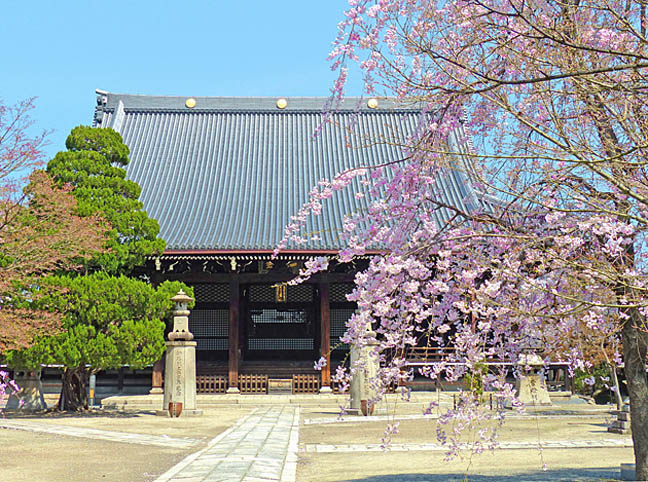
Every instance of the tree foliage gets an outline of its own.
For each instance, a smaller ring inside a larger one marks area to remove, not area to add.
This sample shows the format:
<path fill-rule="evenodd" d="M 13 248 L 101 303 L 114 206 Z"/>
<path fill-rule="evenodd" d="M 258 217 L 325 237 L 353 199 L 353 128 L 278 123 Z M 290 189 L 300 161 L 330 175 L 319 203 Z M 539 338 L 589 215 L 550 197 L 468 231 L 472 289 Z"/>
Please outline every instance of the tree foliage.
<path fill-rule="evenodd" d="M 29 114 L 34 107 L 34 98 L 22 101 L 13 106 L 7 106 L 0 98 L 0 199 L 16 201 L 15 195 L 20 197 L 21 188 L 27 176 L 36 168 L 43 165 L 41 148 L 45 145 L 47 132 L 36 135 L 30 135 L 30 129 L 34 125 Z"/>
<path fill-rule="evenodd" d="M 158 238 L 159 228 L 158 222 L 148 217 L 139 198 L 141 188 L 134 182 L 126 179 L 126 171 L 119 166 L 127 166 L 129 150 L 119 134 L 111 129 L 96 129 L 80 126 L 73 129 L 66 141 L 68 152 L 60 152 L 48 163 L 47 171 L 59 185 L 69 185 L 73 187 L 73 193 L 79 204 L 78 213 L 83 216 L 100 215 L 106 219 L 112 227 L 106 247 L 107 251 L 95 257 L 86 264 L 89 270 L 103 270 L 112 274 L 129 273 L 134 267 L 142 265 L 145 256 L 160 254 L 164 248 L 164 241 Z"/>
<path fill-rule="evenodd" d="M 170 322 L 173 303 L 169 300 L 181 289 L 191 289 L 178 282 L 165 282 L 156 289 L 142 281 L 124 276 L 115 277 L 103 272 L 73 277 L 67 276 L 54 276 L 46 279 L 45 288 L 53 287 L 52 294 L 40 300 L 43 304 L 54 307 L 65 314 L 63 320 L 64 331 L 56 335 L 42 337 L 29 349 L 10 353 L 8 359 L 11 364 L 27 368 L 35 368 L 39 363 L 62 364 L 68 367 L 84 367 L 88 365 L 95 371 L 128 365 L 135 369 L 145 367 L 160 358 L 165 348 L 163 337 L 166 323 Z"/>
<path fill-rule="evenodd" d="M 76 214 L 77 203 L 67 187 L 57 188 L 45 171 L 33 170 L 40 162 L 44 136 L 30 137 L 27 132 L 31 124 L 28 113 L 32 106 L 31 100 L 12 108 L 0 104 L 0 353 L 29 345 L 35 336 L 45 333 L 53 333 L 60 328 L 61 313 L 53 307 L 41 304 L 36 308 L 35 303 L 47 292 L 40 286 L 44 276 L 59 270 L 72 271 L 80 268 L 85 260 L 100 251 L 103 241 L 104 221 L 97 216 L 82 217 Z M 27 186 L 19 190 L 26 180 Z"/>
<path fill-rule="evenodd" d="M 40 309 L 63 313 L 63 330 L 56 335 L 39 337 L 31 347 L 7 353 L 7 361 L 14 366 L 34 368 L 43 363 L 64 365 L 63 385 L 59 407 L 68 410 L 87 409 L 86 386 L 89 374 L 104 369 L 128 365 L 133 368 L 140 368 L 156 361 L 163 354 L 165 321 L 170 317 L 171 299 L 182 287 L 187 293 L 190 289 L 179 283 L 166 283 L 155 289 L 143 280 L 129 277 L 134 267 L 143 264 L 144 257 L 161 253 L 165 244 L 157 235 L 159 227 L 156 221 L 148 217 L 139 199 L 140 189 L 137 184 L 126 179 L 123 167 L 128 161 L 128 149 L 117 132 L 110 129 L 94 129 L 87 127 L 74 128 L 65 143 L 69 151 L 58 153 L 48 164 L 47 171 L 59 186 L 69 188 L 77 203 L 69 210 L 82 219 L 94 219 L 99 216 L 107 221 L 108 233 L 104 251 L 82 261 L 84 274 L 80 275 L 61 266 L 57 275 L 41 280 L 38 287 L 42 295 L 31 304 Z"/>
<path fill-rule="evenodd" d="M 348 218 L 345 224 L 348 246 L 339 256 L 347 260 L 373 246 L 387 246 L 387 254 L 373 259 L 367 272 L 359 274 L 353 296 L 361 310 L 350 322 L 344 341 L 364 343 L 367 322 L 377 327 L 382 355 L 393 354 L 382 374 L 384 382 L 399 378 L 408 346 L 423 343 L 454 346 L 459 370 L 438 363 L 424 373 L 434 379 L 445 372 L 454 378 L 489 356 L 516 361 L 523 347 L 540 344 L 546 359 L 565 359 L 575 368 L 587 368 L 593 363 L 592 346 L 610 352 L 614 365 L 624 364 L 630 398 L 638 478 L 648 478 L 648 381 L 646 377 L 648 290 L 646 233 L 648 226 L 648 177 L 646 171 L 648 139 L 648 55 L 646 7 L 642 2 L 597 0 L 560 2 L 507 0 L 424 1 L 420 0 L 351 0 L 330 58 L 340 74 L 334 88 L 333 104 L 342 100 L 349 62 L 359 65 L 369 95 L 389 95 L 421 109 L 420 125 L 411 133 L 402 159 L 341 174 L 335 181 L 322 183 L 286 233 L 298 240 L 305 212 L 317 210 L 320 203 L 356 175 L 373 187 L 374 202 L 367 211 Z M 459 175 L 469 188 L 460 203 L 450 204 L 438 193 L 448 175 Z M 485 386 L 512 397 L 509 386 L 496 377 L 486 377 Z M 455 432 L 443 441 L 456 451 Z M 478 449 L 492 443 L 492 439 L 480 438 Z M 468 139 L 471 135 L 478 143 L 475 150 Z"/>

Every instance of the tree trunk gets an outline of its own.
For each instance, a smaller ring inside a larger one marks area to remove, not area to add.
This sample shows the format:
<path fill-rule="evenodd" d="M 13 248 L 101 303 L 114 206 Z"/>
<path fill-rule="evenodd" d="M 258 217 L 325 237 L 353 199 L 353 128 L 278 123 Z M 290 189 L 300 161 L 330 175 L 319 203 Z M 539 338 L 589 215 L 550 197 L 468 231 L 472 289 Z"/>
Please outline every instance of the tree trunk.
<path fill-rule="evenodd" d="M 66 368 L 63 373 L 61 394 L 59 399 L 58 406 L 58 410 L 75 411 L 88 410 L 88 400 L 87 387 L 89 371 L 84 367 Z"/>
<path fill-rule="evenodd" d="M 646 334 L 643 326 L 641 314 L 635 309 L 630 309 L 626 312 L 631 316 L 624 324 L 622 334 L 623 340 L 625 372 L 630 401 L 631 426 L 636 466 L 635 480 L 648 480 L 648 379 L 646 373 Z"/>

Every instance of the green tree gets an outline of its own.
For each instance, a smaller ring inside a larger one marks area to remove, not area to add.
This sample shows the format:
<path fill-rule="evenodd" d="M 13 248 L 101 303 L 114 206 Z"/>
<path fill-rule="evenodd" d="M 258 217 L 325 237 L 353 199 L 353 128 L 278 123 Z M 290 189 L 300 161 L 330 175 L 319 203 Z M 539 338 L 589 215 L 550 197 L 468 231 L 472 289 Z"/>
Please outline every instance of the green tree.
<path fill-rule="evenodd" d="M 160 254 L 165 246 L 165 242 L 157 237 L 160 229 L 157 221 L 148 217 L 139 198 L 141 190 L 137 183 L 126 179 L 126 171 L 120 167 L 128 164 L 129 148 L 124 144 L 120 134 L 111 129 L 98 129 L 80 125 L 72 130 L 66 141 L 67 152 L 59 152 L 47 165 L 47 171 L 59 185 L 70 185 L 74 188 L 73 193 L 79 205 L 79 214 L 83 216 L 100 215 L 108 221 L 112 227 L 108 234 L 107 251 L 96 256 L 85 264 L 89 271 L 101 270 L 113 274 L 130 274 L 135 266 L 142 265 L 146 256 Z"/>
<path fill-rule="evenodd" d="M 160 358 L 165 348 L 163 336 L 166 322 L 170 321 L 173 304 L 171 298 L 181 289 L 188 290 L 192 296 L 191 289 L 178 282 L 165 282 L 156 289 L 144 282 L 122 275 L 113 277 L 103 271 L 89 275 L 72 277 L 66 275 L 49 277 L 45 284 L 51 294 L 42 298 L 40 302 L 65 313 L 63 320 L 64 331 L 54 336 L 42 336 L 29 348 L 8 353 L 8 360 L 11 365 L 30 369 L 38 367 L 40 363 L 64 365 L 62 396 L 58 406 L 62 409 L 75 410 L 87 408 L 87 382 L 89 375 L 104 369 L 118 368 L 125 364 L 135 369 L 142 368 Z"/>
<path fill-rule="evenodd" d="M 33 302 L 44 294 L 39 288 L 43 277 L 60 270 L 73 271 L 81 268 L 81 260 L 90 258 L 102 249 L 106 222 L 99 216 L 78 216 L 77 211 L 78 204 L 68 187 L 57 187 L 46 173 L 36 168 L 42 165 L 42 150 L 46 133 L 34 136 L 29 134 L 32 123 L 29 113 L 34 108 L 32 98 L 12 106 L 4 104 L 0 98 L 0 353 L 28 346 L 35 336 L 57 332 L 60 328 L 61 314 L 49 308 L 36 309 Z"/>
<path fill-rule="evenodd" d="M 170 298 L 182 289 L 191 294 L 191 289 L 180 283 L 166 283 L 155 289 L 142 280 L 129 277 L 136 266 L 143 264 L 145 257 L 162 253 L 165 242 L 157 237 L 159 226 L 155 220 L 149 218 L 139 200 L 140 189 L 137 184 L 126 179 L 126 171 L 120 167 L 127 164 L 129 150 L 118 133 L 110 129 L 95 129 L 81 126 L 73 129 L 66 142 L 68 151 L 59 153 L 48 163 L 47 170 L 56 184 L 70 187 L 77 202 L 77 214 L 82 217 L 100 216 L 109 223 L 105 251 L 83 261 L 84 275 L 66 271 L 43 281 L 41 285 L 45 293 L 38 302 L 44 307 L 62 312 L 64 331 L 53 336 L 39 337 L 30 348 L 8 353 L 6 357 L 10 365 L 30 368 L 42 363 L 57 363 L 65 366 L 59 409 L 78 410 L 87 408 L 86 388 L 89 375 L 100 370 L 128 365 L 134 368 L 143 367 L 160 358 L 164 350 L 164 320 L 169 318 L 172 306 Z"/>

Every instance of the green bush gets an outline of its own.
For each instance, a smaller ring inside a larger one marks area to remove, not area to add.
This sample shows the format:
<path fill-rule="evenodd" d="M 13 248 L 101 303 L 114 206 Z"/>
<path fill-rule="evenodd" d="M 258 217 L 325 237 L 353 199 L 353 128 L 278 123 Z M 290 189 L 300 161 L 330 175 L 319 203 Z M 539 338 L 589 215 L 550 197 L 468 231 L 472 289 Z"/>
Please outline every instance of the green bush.
<path fill-rule="evenodd" d="M 475 363 L 472 368 L 464 377 L 464 385 L 467 390 L 471 392 L 475 398 L 480 400 L 483 398 L 484 390 L 484 378 L 488 373 L 488 366 L 483 363 Z"/>

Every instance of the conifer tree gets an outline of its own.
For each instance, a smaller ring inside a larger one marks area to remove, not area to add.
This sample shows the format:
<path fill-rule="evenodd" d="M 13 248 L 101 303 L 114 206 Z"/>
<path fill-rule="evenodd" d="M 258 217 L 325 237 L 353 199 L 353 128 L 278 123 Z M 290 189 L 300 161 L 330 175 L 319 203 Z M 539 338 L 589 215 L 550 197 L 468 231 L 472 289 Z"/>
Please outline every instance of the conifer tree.
<path fill-rule="evenodd" d="M 83 217 L 100 216 L 106 220 L 107 234 L 106 250 L 84 262 L 85 275 L 67 272 L 49 278 L 43 284 L 44 288 L 53 288 L 51 296 L 44 296 L 39 303 L 63 311 L 64 331 L 57 335 L 40 337 L 30 348 L 8 353 L 7 358 L 11 365 L 31 368 L 41 363 L 65 365 L 59 409 L 80 410 L 87 408 L 87 383 L 89 375 L 100 370 L 128 365 L 132 368 L 141 368 L 159 359 L 164 351 L 164 320 L 169 317 L 172 307 L 171 297 L 181 289 L 191 294 L 191 289 L 178 282 L 167 282 L 155 289 L 145 281 L 131 277 L 133 269 L 144 262 L 145 257 L 161 253 L 166 243 L 158 238 L 159 224 L 147 215 L 139 199 L 140 187 L 128 179 L 122 166 L 127 165 L 129 151 L 119 134 L 111 129 L 97 129 L 81 126 L 73 129 L 66 142 L 68 151 L 59 153 L 48 163 L 47 170 L 56 184 L 71 187 L 78 204 L 78 214 Z"/>
<path fill-rule="evenodd" d="M 73 129 L 66 141 L 67 152 L 60 152 L 48 163 L 47 171 L 59 185 L 71 185 L 74 189 L 73 193 L 79 204 L 79 215 L 86 216 L 99 214 L 106 219 L 112 228 L 108 233 L 107 252 L 98 255 L 86 264 L 89 271 L 101 270 L 114 274 L 128 274 L 135 267 L 143 263 L 145 256 L 161 253 L 165 246 L 164 241 L 158 238 L 159 228 L 157 221 L 148 217 L 139 198 L 141 190 L 137 183 L 126 179 L 126 171 L 121 167 L 128 164 L 129 149 L 123 142 L 120 134 L 111 129 L 97 129 L 85 126 L 80 126 Z"/>

